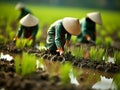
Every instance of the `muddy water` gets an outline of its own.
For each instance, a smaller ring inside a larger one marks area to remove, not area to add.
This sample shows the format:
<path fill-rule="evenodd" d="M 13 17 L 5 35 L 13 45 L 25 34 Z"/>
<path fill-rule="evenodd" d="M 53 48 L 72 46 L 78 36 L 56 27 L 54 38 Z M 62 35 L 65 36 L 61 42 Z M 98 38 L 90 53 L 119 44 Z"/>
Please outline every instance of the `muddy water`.
<path fill-rule="evenodd" d="M 70 81 L 71 83 L 77 85 L 77 86 L 79 85 L 83 87 L 86 86 L 91 87 L 93 89 L 106 90 L 110 89 L 108 90 L 113 90 L 117 87 L 116 86 L 114 82 L 114 76 L 115 74 L 108 73 L 102 72 L 96 70 L 86 69 L 77 68 L 77 69 L 79 73 L 79 74 L 78 76 L 74 76 L 72 71 L 71 69 L 69 75 Z M 55 74 L 59 75 L 60 71 L 60 64 L 59 62 L 55 62 L 47 60 L 45 60 L 42 66 L 44 70 L 46 70 L 49 72 L 47 73 Z"/>
<path fill-rule="evenodd" d="M 117 87 L 116 86 L 114 82 L 114 75 L 116 74 L 107 73 L 95 70 L 87 69 L 83 68 L 85 69 L 77 68 L 78 72 L 78 75 L 76 76 L 75 77 L 71 68 L 69 74 L 70 81 L 71 83 L 76 85 L 77 86 L 79 85 L 84 87 L 85 86 L 91 87 L 93 89 L 106 90 L 111 89 L 109 90 L 113 90 Z M 56 62 L 47 60 L 44 60 L 44 63 L 42 60 L 42 62 L 38 60 L 36 62 L 37 68 L 40 67 L 44 70 L 51 74 L 52 75 L 59 75 L 60 73 L 60 67 L 61 63 L 60 62 Z M 6 54 L 0 53 L 0 58 L 4 58 L 9 60 L 10 62 L 10 59 L 13 59 L 13 56 L 15 57 L 15 55 L 13 55 Z M 110 59 L 111 61 L 111 58 Z"/>

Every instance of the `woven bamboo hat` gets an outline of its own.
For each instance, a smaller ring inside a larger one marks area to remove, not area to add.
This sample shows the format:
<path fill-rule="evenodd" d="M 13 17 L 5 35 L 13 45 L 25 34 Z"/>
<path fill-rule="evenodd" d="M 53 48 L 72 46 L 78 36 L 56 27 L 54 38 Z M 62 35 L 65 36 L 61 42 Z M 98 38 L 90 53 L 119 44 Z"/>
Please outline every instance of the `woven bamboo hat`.
<path fill-rule="evenodd" d="M 98 24 L 102 25 L 102 21 L 100 12 L 91 12 L 93 13 L 89 13 L 88 12 L 87 17 L 93 21 L 94 22 Z"/>
<path fill-rule="evenodd" d="M 68 32 L 73 35 L 79 35 L 81 31 L 80 28 L 79 19 L 70 17 L 65 17 L 62 22 L 63 26 L 66 30 Z"/>
<path fill-rule="evenodd" d="M 15 9 L 18 10 L 25 7 L 26 6 L 22 3 L 20 2 L 16 5 Z"/>
<path fill-rule="evenodd" d="M 39 20 L 34 16 L 30 14 L 27 14 L 27 15 L 23 17 L 20 21 L 20 24 L 24 26 L 31 27 L 37 25 L 39 22 Z"/>

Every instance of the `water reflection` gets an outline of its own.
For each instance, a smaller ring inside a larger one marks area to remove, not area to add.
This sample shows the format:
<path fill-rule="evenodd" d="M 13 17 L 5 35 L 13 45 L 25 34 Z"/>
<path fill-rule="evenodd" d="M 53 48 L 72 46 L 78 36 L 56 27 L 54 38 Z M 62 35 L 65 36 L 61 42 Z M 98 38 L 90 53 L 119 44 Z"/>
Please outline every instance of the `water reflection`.
<path fill-rule="evenodd" d="M 114 58 L 115 57 L 112 57 L 108 56 L 106 63 L 110 62 L 114 64 L 115 63 Z M 105 60 L 105 56 L 103 56 L 103 60 Z"/>
<path fill-rule="evenodd" d="M 112 90 L 116 89 L 116 86 L 114 82 L 114 77 L 112 77 L 116 74 L 104 73 L 106 72 L 100 72 L 96 70 L 86 69 L 77 68 L 78 72 L 82 72 L 81 71 L 83 72 L 81 73 L 77 76 L 76 77 L 73 73 L 73 71 L 71 68 L 69 73 L 70 83 L 73 84 L 74 84 L 78 86 L 87 87 L 85 86 L 92 88 L 92 89 L 107 90 L 109 89 Z M 59 75 L 60 71 L 60 67 L 61 63 L 59 62 L 55 62 L 48 60 L 40 61 L 42 60 L 36 60 L 36 68 L 42 68 L 42 70 L 44 70 L 51 74 L 52 75 Z M 0 59 L 5 59 L 9 61 L 10 61 L 14 58 L 8 54 L 6 54 L 0 53 Z M 109 57 L 108 60 L 110 60 L 110 62 L 114 63 L 113 60 L 114 62 L 114 58 Z"/>
<path fill-rule="evenodd" d="M 106 90 L 110 89 L 111 90 L 115 89 L 115 85 L 113 81 L 113 78 L 114 74 L 107 73 L 95 70 L 87 69 L 85 69 L 77 68 L 78 72 L 82 72 L 81 71 L 83 72 L 77 76 L 75 76 L 72 69 L 70 69 L 69 76 L 71 85 L 72 84 L 74 84 L 78 86 L 79 85 L 83 87 L 87 87 L 85 86 L 89 87 L 93 89 Z M 60 68 L 60 63 L 58 62 L 48 61 L 50 60 L 45 60 L 45 62 L 43 64 L 44 69 L 50 73 L 50 74 L 54 74 L 59 75 L 60 71 L 59 72 Z"/>
<path fill-rule="evenodd" d="M 116 90 L 115 85 L 113 81 L 113 78 L 109 78 L 109 79 L 104 76 L 100 76 L 101 80 L 96 83 L 92 86 L 93 89 L 106 90 L 115 90 L 115 88 Z"/>
<path fill-rule="evenodd" d="M 83 71 L 82 74 L 80 74 L 77 78 L 77 79 L 79 83 L 82 87 L 86 87 L 86 86 L 90 88 L 92 88 L 92 87 L 96 82 L 100 80 L 100 73 L 94 70 L 88 69 L 78 69 L 81 71 L 82 70 Z"/>
<path fill-rule="evenodd" d="M 73 72 L 72 68 L 69 73 L 70 83 L 72 84 L 79 85 L 79 83 L 76 78 L 76 77 L 73 73 Z"/>
<path fill-rule="evenodd" d="M 0 55 L 0 59 L 5 59 L 3 60 L 9 61 L 13 60 L 13 57 L 8 54 L 5 54 L 1 53 Z"/>
<path fill-rule="evenodd" d="M 44 72 L 45 68 L 45 67 L 43 63 L 41 62 L 39 61 L 41 60 L 36 60 L 36 69 L 41 68 Z"/>
<path fill-rule="evenodd" d="M 108 57 L 108 62 L 115 63 L 114 58 L 112 57 Z"/>

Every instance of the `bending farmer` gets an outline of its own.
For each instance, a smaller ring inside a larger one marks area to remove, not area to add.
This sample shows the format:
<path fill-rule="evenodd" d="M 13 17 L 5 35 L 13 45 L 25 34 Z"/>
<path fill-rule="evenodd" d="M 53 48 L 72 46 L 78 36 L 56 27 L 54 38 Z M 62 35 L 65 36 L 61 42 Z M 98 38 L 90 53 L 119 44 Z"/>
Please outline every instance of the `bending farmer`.
<path fill-rule="evenodd" d="M 14 41 L 15 41 L 22 36 L 22 38 L 27 38 L 29 40 L 33 40 L 33 45 L 35 42 L 35 38 L 38 31 L 39 27 L 38 25 L 39 21 L 36 17 L 30 14 L 27 15 L 20 20 L 20 23 L 21 25 L 14 39 Z"/>
<path fill-rule="evenodd" d="M 95 45 L 96 35 L 96 24 L 102 25 L 101 15 L 100 12 L 91 12 L 93 13 L 89 13 L 86 15 L 88 16 L 80 20 L 81 29 L 81 33 L 77 36 L 77 41 L 80 43 L 94 43 Z"/>
<path fill-rule="evenodd" d="M 46 42 L 47 42 L 46 46 L 47 50 L 48 50 L 52 53 L 57 53 L 58 51 L 60 55 L 64 54 L 64 45 L 68 46 L 69 44 L 70 38 L 71 40 L 71 35 L 79 35 L 80 33 L 80 27 L 79 20 L 75 18 L 70 17 L 66 17 L 66 18 L 59 20 L 58 20 L 51 25 L 47 33 L 47 38 Z"/>

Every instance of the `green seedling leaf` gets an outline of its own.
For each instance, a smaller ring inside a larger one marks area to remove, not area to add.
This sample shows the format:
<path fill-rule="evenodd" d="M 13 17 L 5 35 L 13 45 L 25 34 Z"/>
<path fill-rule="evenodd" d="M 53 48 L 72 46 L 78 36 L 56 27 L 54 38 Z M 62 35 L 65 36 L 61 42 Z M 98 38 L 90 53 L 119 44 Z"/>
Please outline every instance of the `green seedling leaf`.
<path fill-rule="evenodd" d="M 70 63 L 66 63 L 62 65 L 61 64 L 60 71 L 60 77 L 64 85 L 65 83 L 65 85 L 68 84 L 70 82 L 69 73 L 72 68 L 72 65 Z"/>
<path fill-rule="evenodd" d="M 20 68 L 21 63 L 21 59 L 18 55 L 16 58 L 15 56 L 15 69 L 16 73 L 20 74 L 21 72 L 20 73 L 21 69 L 20 71 L 21 66 Z"/>
<path fill-rule="evenodd" d="M 28 39 L 17 39 L 16 43 L 16 47 L 22 49 L 23 49 L 28 41 L 26 40 Z"/>
<path fill-rule="evenodd" d="M 36 68 L 36 57 L 32 55 L 26 54 L 28 53 L 23 53 L 22 64 L 22 75 L 24 76 L 28 74 L 30 74 L 34 72 L 35 72 Z"/>
<path fill-rule="evenodd" d="M 75 56 L 77 59 L 85 57 L 84 56 L 84 48 L 81 46 L 80 48 L 78 47 L 73 50 L 73 52 Z"/>
<path fill-rule="evenodd" d="M 120 52 L 116 51 L 115 53 L 114 51 L 114 57 L 115 63 L 119 65 L 120 63 Z"/>
<path fill-rule="evenodd" d="M 22 58 L 18 57 L 15 58 L 15 69 L 16 73 L 21 74 L 23 76 L 25 76 L 32 73 L 36 71 L 36 57 L 32 55 L 26 54 L 28 53 L 23 52 L 22 54 Z"/>

